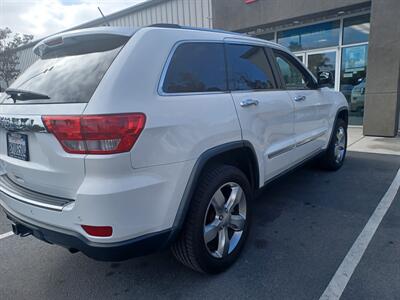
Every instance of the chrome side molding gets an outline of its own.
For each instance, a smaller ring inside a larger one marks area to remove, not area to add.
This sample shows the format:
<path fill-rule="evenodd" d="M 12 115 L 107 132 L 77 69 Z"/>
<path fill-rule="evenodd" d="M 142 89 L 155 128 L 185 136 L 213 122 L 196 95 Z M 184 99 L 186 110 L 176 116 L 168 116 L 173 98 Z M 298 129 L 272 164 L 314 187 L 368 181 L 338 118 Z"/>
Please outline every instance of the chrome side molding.
<path fill-rule="evenodd" d="M 305 139 L 296 143 L 296 147 L 298 147 L 306 144 L 313 141 L 326 134 L 327 132 L 327 130 L 325 130 L 321 132 Z"/>
<path fill-rule="evenodd" d="M 275 151 L 268 154 L 268 158 L 271 159 L 278 156 L 290 151 L 294 149 L 296 145 L 294 144 L 287 146 L 281 149 L 279 149 Z"/>
<path fill-rule="evenodd" d="M 327 133 L 327 130 L 325 130 L 321 132 L 312 136 L 297 142 L 297 143 L 289 145 L 268 154 L 268 158 L 271 159 L 278 156 L 290 151 L 294 149 L 295 148 L 302 146 L 319 138 Z"/>

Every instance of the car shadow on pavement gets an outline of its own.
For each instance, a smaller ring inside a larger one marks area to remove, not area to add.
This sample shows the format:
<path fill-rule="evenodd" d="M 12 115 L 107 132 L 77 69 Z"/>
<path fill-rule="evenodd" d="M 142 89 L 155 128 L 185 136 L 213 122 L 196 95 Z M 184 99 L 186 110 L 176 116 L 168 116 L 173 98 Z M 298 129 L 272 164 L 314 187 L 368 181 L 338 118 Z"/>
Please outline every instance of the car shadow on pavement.
<path fill-rule="evenodd" d="M 319 298 L 336 269 L 387 189 L 400 165 L 400 158 L 392 156 L 349 152 L 347 160 L 342 169 L 333 173 L 318 170 L 310 163 L 272 182 L 259 193 L 253 204 L 253 223 L 247 245 L 240 259 L 233 267 L 223 274 L 210 276 L 197 273 L 179 264 L 168 251 L 115 263 L 94 261 L 79 253 L 72 255 L 59 247 L 47 245 L 31 237 L 23 239 L 16 237 L 5 240 L 0 244 L 1 274 L 0 282 L 8 282 L 0 291 L 0 298 L 55 298 L 59 299 L 68 298 L 103 299 L 107 298 L 146 299 L 178 299 L 183 298 L 205 299 L 231 299 L 258 298 L 281 299 L 312 299 Z"/>

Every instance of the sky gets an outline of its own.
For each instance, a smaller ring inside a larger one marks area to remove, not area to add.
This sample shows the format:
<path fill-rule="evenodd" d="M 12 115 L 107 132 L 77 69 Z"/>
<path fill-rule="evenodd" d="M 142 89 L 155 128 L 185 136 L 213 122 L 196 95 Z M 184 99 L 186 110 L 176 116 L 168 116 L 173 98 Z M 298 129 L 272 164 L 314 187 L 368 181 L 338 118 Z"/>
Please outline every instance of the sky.
<path fill-rule="evenodd" d="M 8 27 L 14 32 L 24 34 L 30 34 L 34 35 L 34 39 L 38 39 L 92 20 L 101 17 L 97 7 L 99 6 L 106 16 L 112 13 L 123 9 L 147 1 L 145 0 L 53 0 L 0 0 L 0 28 Z"/>

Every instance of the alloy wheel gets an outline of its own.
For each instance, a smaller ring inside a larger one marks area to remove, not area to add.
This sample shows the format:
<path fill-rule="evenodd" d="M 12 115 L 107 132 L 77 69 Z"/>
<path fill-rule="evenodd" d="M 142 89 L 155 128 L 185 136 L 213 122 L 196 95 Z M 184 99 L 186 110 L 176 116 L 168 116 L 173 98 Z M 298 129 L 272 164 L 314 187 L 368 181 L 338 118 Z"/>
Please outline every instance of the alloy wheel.
<path fill-rule="evenodd" d="M 204 220 L 204 242 L 209 253 L 216 258 L 221 258 L 225 257 L 234 251 L 241 240 L 244 228 L 246 223 L 247 209 L 246 197 L 242 189 L 238 183 L 230 182 L 221 186 L 213 195 L 208 206 Z"/>
<path fill-rule="evenodd" d="M 343 127 L 339 127 L 336 132 L 336 138 L 334 150 L 335 159 L 336 163 L 340 163 L 343 160 L 345 152 L 346 142 L 346 137 L 345 130 Z"/>

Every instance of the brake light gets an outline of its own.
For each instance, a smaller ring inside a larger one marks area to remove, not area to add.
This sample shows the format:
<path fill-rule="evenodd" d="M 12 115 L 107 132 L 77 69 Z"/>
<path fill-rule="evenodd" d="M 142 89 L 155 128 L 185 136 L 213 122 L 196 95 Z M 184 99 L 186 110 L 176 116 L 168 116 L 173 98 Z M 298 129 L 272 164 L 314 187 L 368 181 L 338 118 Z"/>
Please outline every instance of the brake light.
<path fill-rule="evenodd" d="M 95 226 L 85 225 L 81 225 L 81 226 L 85 231 L 87 233 L 92 236 L 101 237 L 110 237 L 112 234 L 113 230 L 111 226 Z"/>
<path fill-rule="evenodd" d="M 146 118 L 143 113 L 130 113 L 126 114 L 98 115 L 76 116 L 42 116 L 43 122 L 48 131 L 54 135 L 67 153 L 80 154 L 112 154 L 125 152 L 129 152 L 137 140 L 145 125 Z"/>

